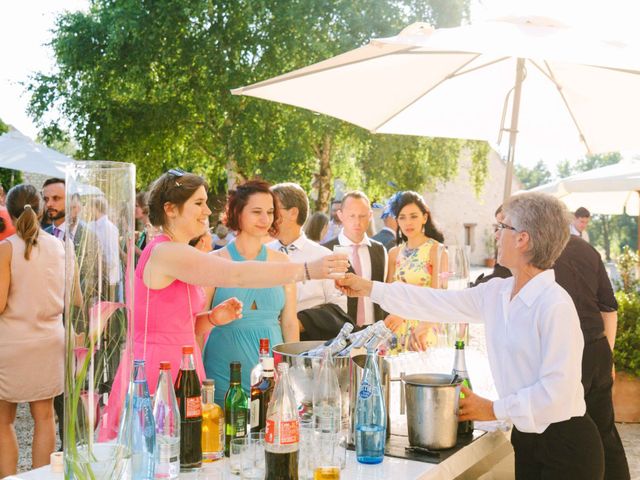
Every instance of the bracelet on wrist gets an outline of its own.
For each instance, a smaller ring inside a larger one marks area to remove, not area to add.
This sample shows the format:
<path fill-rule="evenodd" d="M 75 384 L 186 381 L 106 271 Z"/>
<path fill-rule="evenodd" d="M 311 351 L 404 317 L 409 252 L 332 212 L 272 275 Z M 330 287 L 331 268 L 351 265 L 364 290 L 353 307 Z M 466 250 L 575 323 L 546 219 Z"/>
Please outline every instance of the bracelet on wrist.
<path fill-rule="evenodd" d="M 304 268 L 305 276 L 305 280 L 311 280 L 311 278 L 308 266 L 308 262 L 304 262 Z"/>

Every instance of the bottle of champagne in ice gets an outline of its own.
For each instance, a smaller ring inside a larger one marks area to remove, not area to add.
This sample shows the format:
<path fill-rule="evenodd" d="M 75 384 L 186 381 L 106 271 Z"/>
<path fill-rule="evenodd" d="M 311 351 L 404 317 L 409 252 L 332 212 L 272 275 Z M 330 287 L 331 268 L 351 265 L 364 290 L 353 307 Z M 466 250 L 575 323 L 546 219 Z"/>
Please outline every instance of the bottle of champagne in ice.
<path fill-rule="evenodd" d="M 156 454 L 155 479 L 178 479 L 180 468 L 180 416 L 171 376 L 171 362 L 162 361 L 160 365 L 160 370 L 156 390 L 153 401 L 153 414 L 155 422 L 156 436 Z"/>
<path fill-rule="evenodd" d="M 181 366 L 175 384 L 175 389 L 181 421 L 180 432 L 180 468 L 184 471 L 190 471 L 200 468 L 202 464 L 202 449 L 201 445 L 202 427 L 202 410 L 200 381 L 195 368 L 192 345 L 182 346 L 182 357 Z"/>
<path fill-rule="evenodd" d="M 455 343 L 455 356 L 452 374 L 462 380 L 462 385 L 472 390 L 472 388 L 468 372 L 467 371 L 465 355 L 465 346 L 464 341 L 458 339 Z M 466 420 L 468 421 L 459 422 L 458 427 L 458 434 L 469 434 L 473 433 L 474 427 L 473 421 Z M 464 394 L 460 392 L 460 398 L 464 398 Z"/>
<path fill-rule="evenodd" d="M 155 451 L 156 443 L 155 424 L 152 409 L 148 385 L 145 372 L 145 364 L 144 360 L 134 360 L 133 387 L 133 410 L 132 439 L 132 476 L 134 480 L 153 480 L 155 469 Z"/>
<path fill-rule="evenodd" d="M 263 368 L 263 360 L 270 357 L 270 344 L 268 338 L 260 338 L 259 343 L 259 359 L 257 364 L 253 368 L 250 373 L 250 386 L 252 387 L 260 382 L 262 378 Z"/>
<path fill-rule="evenodd" d="M 345 323 L 342 327 L 338 334 L 334 339 L 327 341 L 320 345 L 302 354 L 305 356 L 318 357 L 322 357 L 324 352 L 326 349 L 330 350 L 332 355 L 335 355 L 347 347 L 348 343 L 348 338 L 354 327 L 352 323 Z"/>
<path fill-rule="evenodd" d="M 211 379 L 204 379 L 202 386 L 202 413 L 203 417 L 202 428 L 202 444 L 203 462 L 212 462 L 224 457 L 224 436 L 225 424 L 224 411 L 219 405 L 214 402 L 215 392 L 215 382 Z"/>
<path fill-rule="evenodd" d="M 299 423 L 296 399 L 290 382 L 288 365 L 283 362 L 278 365 L 278 377 L 273 396 L 267 411 L 267 417 L 265 439 L 265 451 L 266 469 L 265 480 L 298 480 L 299 428 Z"/>
<path fill-rule="evenodd" d="M 375 348 L 368 348 L 365 366 L 356 402 L 355 413 L 355 436 L 356 456 L 359 463 L 373 464 L 382 463 L 384 456 L 386 433 L 386 413 L 380 379 L 380 374 L 377 363 Z"/>

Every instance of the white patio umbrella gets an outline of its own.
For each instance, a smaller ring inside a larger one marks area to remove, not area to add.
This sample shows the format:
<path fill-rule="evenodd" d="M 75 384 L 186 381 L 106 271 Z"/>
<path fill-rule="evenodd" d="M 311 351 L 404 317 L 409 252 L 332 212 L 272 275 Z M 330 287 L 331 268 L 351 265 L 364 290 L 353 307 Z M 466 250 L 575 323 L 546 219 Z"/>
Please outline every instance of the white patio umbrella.
<path fill-rule="evenodd" d="M 533 18 L 509 18 L 454 28 L 435 29 L 425 24 L 412 24 L 395 37 L 372 40 L 369 44 L 313 65 L 252 85 L 236 89 L 231 93 L 257 97 L 302 107 L 348 121 L 373 132 L 485 140 L 499 143 L 503 132 L 509 132 L 509 142 L 505 196 L 509 196 L 516 144 L 538 152 L 571 155 L 632 149 L 640 147 L 640 138 L 636 120 L 640 107 L 640 50 L 635 47 L 598 38 L 598 31 L 580 31 L 547 19 Z"/>
<path fill-rule="evenodd" d="M 65 178 L 65 169 L 68 164 L 74 163 L 73 159 L 55 150 L 35 142 L 28 137 L 16 130 L 12 130 L 0 136 L 0 167 L 29 172 L 42 174 L 54 177 Z"/>
<path fill-rule="evenodd" d="M 548 193 L 561 199 L 572 212 L 581 207 L 586 207 L 591 213 L 604 214 L 626 214 L 636 216 L 640 214 L 640 203 L 639 199 L 640 185 L 640 161 L 627 161 L 623 160 L 617 164 L 607 166 L 580 173 L 534 188 L 528 191 Z"/>

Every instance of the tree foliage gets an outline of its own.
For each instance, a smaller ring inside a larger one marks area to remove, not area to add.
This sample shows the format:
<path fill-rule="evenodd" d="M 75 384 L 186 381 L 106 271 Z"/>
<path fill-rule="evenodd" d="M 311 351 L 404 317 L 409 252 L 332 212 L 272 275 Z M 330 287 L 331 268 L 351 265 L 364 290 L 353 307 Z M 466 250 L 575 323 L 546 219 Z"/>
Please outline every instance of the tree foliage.
<path fill-rule="evenodd" d="M 365 44 L 370 38 L 394 35 L 413 21 L 425 21 L 438 26 L 455 26 L 469 16 L 469 0 L 352 0 L 346 3 L 324 0 L 293 0 L 285 2 L 258 2 L 254 0 L 93 0 L 89 12 L 66 13 L 58 19 L 52 43 L 58 69 L 53 75 L 35 74 L 29 87 L 31 94 L 30 115 L 41 123 L 55 104 L 73 129 L 82 157 L 133 162 L 138 166 L 139 184 L 144 185 L 165 170 L 178 165 L 206 176 L 212 186 L 221 185 L 231 171 L 241 179 L 258 174 L 271 181 L 294 180 L 309 190 L 315 190 L 321 207 L 327 204 L 331 179 L 340 171 L 360 186 L 381 194 L 387 193 L 385 180 L 375 173 L 377 167 L 398 161 L 393 173 L 401 185 L 418 189 L 437 178 L 445 179 L 453 177 L 461 147 L 470 146 L 474 153 L 473 185 L 478 191 L 486 174 L 486 145 L 452 140 L 375 136 L 342 121 L 292 107 L 230 94 L 229 89 L 253 83 L 321 60 Z"/>
<path fill-rule="evenodd" d="M 22 172 L 10 169 L 2 168 L 0 166 L 0 185 L 7 191 L 13 186 L 17 184 L 22 183 L 23 179 Z M 0 119 L 0 135 L 9 132 L 9 126 Z"/>
<path fill-rule="evenodd" d="M 552 175 L 543 160 L 539 160 L 534 167 L 530 168 L 520 165 L 515 165 L 514 173 L 521 183 L 524 189 L 531 189 L 549 182 L 552 180 Z"/>

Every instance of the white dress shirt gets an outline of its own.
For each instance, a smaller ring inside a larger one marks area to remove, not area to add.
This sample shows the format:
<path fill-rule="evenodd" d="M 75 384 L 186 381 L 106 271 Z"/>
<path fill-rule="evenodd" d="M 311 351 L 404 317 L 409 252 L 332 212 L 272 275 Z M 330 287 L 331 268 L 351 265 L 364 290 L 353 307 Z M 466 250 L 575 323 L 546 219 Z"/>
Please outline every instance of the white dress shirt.
<path fill-rule="evenodd" d="M 361 274 L 362 278 L 371 279 L 372 274 L 371 259 L 368 248 L 359 248 L 358 253 L 362 270 Z M 369 298 L 364 297 L 364 301 L 365 319 L 364 323 L 366 326 L 375 322 L 373 301 Z M 345 233 L 341 230 L 338 239 L 340 245 L 352 247 L 350 246 L 357 245 L 343 234 Z M 382 281 L 386 280 L 388 264 L 388 257 L 386 249 L 383 247 L 384 255 L 384 268 Z M 371 241 L 365 232 L 361 245 L 371 246 Z M 353 262 L 351 261 L 352 251 L 348 254 L 352 266 Z"/>
<path fill-rule="evenodd" d="M 319 305 L 326 303 L 333 303 L 339 306 L 346 312 L 347 310 L 347 297 L 335 288 L 335 284 L 333 280 L 311 280 L 304 282 L 297 282 L 296 286 L 297 290 L 297 312 Z M 312 262 L 332 253 L 330 250 L 308 239 L 303 231 L 299 238 L 290 244 L 288 254 L 290 261 L 297 263 Z M 283 245 L 279 240 L 275 240 L 267 244 L 268 247 L 279 251 Z"/>
<path fill-rule="evenodd" d="M 95 233 L 99 241 L 104 254 L 108 273 L 109 284 L 114 285 L 118 283 L 120 279 L 119 238 L 119 233 L 117 227 L 104 215 L 97 220 L 88 223 L 87 227 Z"/>
<path fill-rule="evenodd" d="M 581 232 L 572 224 L 574 223 L 570 223 L 570 234 L 573 235 L 580 237 L 588 243 L 589 243 L 589 235 L 586 229 Z"/>
<path fill-rule="evenodd" d="M 494 279 L 476 287 L 460 291 L 450 291 L 420 287 L 397 282 L 389 284 L 374 283 L 371 298 L 387 311 L 407 318 L 454 323 L 485 323 L 488 358 L 500 399 L 493 403 L 494 415 L 500 420 L 509 419 L 521 432 L 542 433 L 551 424 L 584 415 L 586 408 L 581 380 L 581 367 L 584 342 L 577 313 L 573 301 L 566 291 L 556 283 L 554 270 L 547 270 L 532 278 L 511 301 L 514 278 Z"/>

